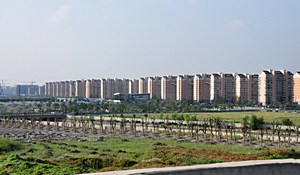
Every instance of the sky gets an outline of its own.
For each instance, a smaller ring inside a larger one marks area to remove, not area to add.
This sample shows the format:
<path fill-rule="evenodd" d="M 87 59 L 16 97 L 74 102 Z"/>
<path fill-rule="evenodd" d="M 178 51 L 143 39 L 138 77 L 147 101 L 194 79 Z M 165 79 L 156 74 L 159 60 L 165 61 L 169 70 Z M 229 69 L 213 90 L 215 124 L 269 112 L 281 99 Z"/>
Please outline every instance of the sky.
<path fill-rule="evenodd" d="M 49 81 L 54 81 L 99 78 L 138 78 L 146 76 L 155 76 L 220 72 L 229 73 L 258 73 L 264 69 L 286 69 L 293 72 L 300 71 L 300 0 L 294 0 L 225 0 L 84 0 L 0 0 L 0 82 L 29 82 L 34 81 L 40 84 Z"/>

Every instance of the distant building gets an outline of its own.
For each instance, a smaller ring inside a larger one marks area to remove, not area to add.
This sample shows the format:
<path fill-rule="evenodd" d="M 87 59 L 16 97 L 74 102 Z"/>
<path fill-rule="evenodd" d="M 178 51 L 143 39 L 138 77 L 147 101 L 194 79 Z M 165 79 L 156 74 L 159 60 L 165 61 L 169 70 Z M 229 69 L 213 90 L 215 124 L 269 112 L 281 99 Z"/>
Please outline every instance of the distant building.
<path fill-rule="evenodd" d="M 211 73 L 210 88 L 210 99 L 211 101 L 220 100 L 221 98 L 221 78 L 220 74 L 214 73 L 212 75 Z"/>
<path fill-rule="evenodd" d="M 165 100 L 176 100 L 176 93 L 177 77 L 175 76 L 163 76 L 161 80 L 161 98 Z"/>
<path fill-rule="evenodd" d="M 258 101 L 258 76 L 259 78 L 258 74 L 249 74 L 245 75 L 247 76 L 247 101 L 249 102 L 253 102 L 257 103 Z"/>
<path fill-rule="evenodd" d="M 85 97 L 88 98 L 92 97 L 91 96 L 92 86 L 91 80 L 86 80 L 86 93 Z"/>
<path fill-rule="evenodd" d="M 65 81 L 65 94 L 64 92 L 65 96 L 66 97 L 70 97 L 70 82 L 69 81 Z"/>
<path fill-rule="evenodd" d="M 48 91 L 49 89 L 48 93 L 50 97 L 53 97 L 54 96 L 53 89 L 53 82 L 51 82 L 49 83 L 49 87 Z"/>
<path fill-rule="evenodd" d="M 194 101 L 203 102 L 209 102 L 210 100 L 210 74 L 197 74 L 194 76 L 193 83 L 193 99 Z"/>
<path fill-rule="evenodd" d="M 39 90 L 38 94 L 41 96 L 46 96 L 46 95 L 45 91 L 46 93 L 45 89 L 45 85 L 41 86 L 39 86 Z"/>
<path fill-rule="evenodd" d="M 49 82 L 45 83 L 45 94 L 46 96 L 50 96 L 49 90 L 50 86 L 49 88 L 49 83 L 47 83 Z"/>
<path fill-rule="evenodd" d="M 66 97 L 65 92 L 65 83 L 66 82 L 62 81 L 58 83 L 60 83 L 59 90 L 60 88 L 59 93 L 59 95 L 58 93 L 59 97 Z"/>
<path fill-rule="evenodd" d="M 100 98 L 101 96 L 101 80 L 97 79 L 92 79 L 91 84 L 91 89 L 90 98 Z"/>
<path fill-rule="evenodd" d="M 161 99 L 161 77 L 149 77 L 148 80 L 148 92 L 150 95 L 150 99 Z"/>
<path fill-rule="evenodd" d="M 75 97 L 76 95 L 76 87 L 75 83 L 76 85 L 75 81 L 70 81 L 69 84 L 69 97 Z"/>
<path fill-rule="evenodd" d="M 293 102 L 294 98 L 293 100 L 294 92 L 294 84 L 293 73 L 292 73 L 289 71 L 285 70 L 281 70 L 282 74 L 284 75 L 283 82 L 283 99 L 284 103 L 289 103 Z"/>
<path fill-rule="evenodd" d="M 300 71 L 298 72 L 296 72 L 293 77 L 294 81 L 293 79 L 294 83 L 294 102 L 298 103 L 299 105 L 300 103 Z"/>
<path fill-rule="evenodd" d="M 259 87 L 259 102 L 263 104 L 264 105 L 271 104 L 273 97 L 272 89 L 273 87 L 273 77 L 270 71 L 264 70 L 259 74 L 259 79 L 258 83 Z"/>
<path fill-rule="evenodd" d="M 122 93 L 123 89 L 123 83 L 122 79 L 115 78 L 114 81 L 114 92 L 112 93 Z"/>
<path fill-rule="evenodd" d="M 17 95 L 38 95 L 39 93 L 39 86 L 37 85 L 16 85 L 16 91 Z"/>
<path fill-rule="evenodd" d="M 177 92 L 176 100 L 193 100 L 193 78 L 195 78 L 191 75 L 179 75 L 178 77 L 177 75 L 176 94 Z"/>
<path fill-rule="evenodd" d="M 149 93 L 148 92 L 148 77 L 144 77 L 146 78 L 140 78 L 139 81 L 139 94 Z"/>
<path fill-rule="evenodd" d="M 76 97 L 80 97 L 84 98 L 86 95 L 86 80 L 76 80 L 75 85 L 75 95 Z"/>
<path fill-rule="evenodd" d="M 113 97 L 115 88 L 114 87 L 114 79 L 110 79 L 108 78 L 106 79 L 102 79 L 101 82 L 101 98 L 110 99 L 114 98 Z"/>
<path fill-rule="evenodd" d="M 148 93 L 144 93 L 146 94 L 128 94 L 126 98 L 124 99 L 129 103 L 136 103 L 145 102 L 150 100 L 150 94 Z"/>
<path fill-rule="evenodd" d="M 139 91 L 139 80 L 135 79 L 134 80 L 130 80 L 129 83 L 129 94 L 137 94 Z"/>
<path fill-rule="evenodd" d="M 293 75 L 291 72 L 283 70 L 284 71 L 270 70 L 263 70 L 259 75 L 259 102 L 265 105 L 279 103 L 281 104 L 288 103 L 292 102 L 293 96 Z"/>
<path fill-rule="evenodd" d="M 236 94 L 235 90 L 236 88 L 234 75 L 232 74 L 227 74 L 221 73 L 221 94 L 222 100 L 224 100 L 226 102 L 235 102 L 236 98 Z"/>
<path fill-rule="evenodd" d="M 122 82 L 122 91 L 121 92 L 126 95 L 129 94 L 131 84 L 129 79 L 123 79 Z"/>
<path fill-rule="evenodd" d="M 239 102 L 246 102 L 248 99 L 248 79 L 246 75 L 242 74 L 235 74 L 235 82 L 236 88 L 235 86 L 236 92 L 235 97 L 236 95 L 236 101 Z"/>

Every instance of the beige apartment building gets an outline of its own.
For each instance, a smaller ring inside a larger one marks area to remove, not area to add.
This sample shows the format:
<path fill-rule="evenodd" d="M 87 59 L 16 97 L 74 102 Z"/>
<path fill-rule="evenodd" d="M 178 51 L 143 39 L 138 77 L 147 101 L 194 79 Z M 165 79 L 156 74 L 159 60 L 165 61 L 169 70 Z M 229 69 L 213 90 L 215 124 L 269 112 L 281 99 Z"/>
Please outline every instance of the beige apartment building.
<path fill-rule="evenodd" d="M 60 87 L 59 93 L 59 97 L 66 97 L 65 94 L 65 83 L 66 82 L 62 81 L 60 83 L 59 89 Z"/>
<path fill-rule="evenodd" d="M 258 74 L 249 74 L 245 75 L 247 76 L 247 101 L 249 102 L 253 102 L 257 103 L 258 101 L 258 76 L 259 78 Z"/>
<path fill-rule="evenodd" d="M 236 97 L 236 101 L 239 102 L 244 102 L 248 101 L 248 79 L 246 75 L 242 74 L 236 74 L 234 75 L 235 77 L 235 82 L 236 88 L 235 86 L 236 91 L 235 89 L 236 93 L 235 95 Z"/>
<path fill-rule="evenodd" d="M 45 96 L 48 96 L 46 97 L 50 96 L 49 90 L 50 86 L 49 88 L 49 82 L 46 82 L 45 85 Z"/>
<path fill-rule="evenodd" d="M 220 100 L 221 98 L 221 78 L 220 74 L 216 73 L 213 73 L 212 75 L 211 73 L 210 89 L 210 99 L 211 101 Z"/>
<path fill-rule="evenodd" d="M 40 96 L 45 96 L 46 94 L 46 86 L 44 85 L 40 86 L 39 87 L 39 92 L 38 92 Z"/>
<path fill-rule="evenodd" d="M 64 95 L 65 93 L 65 97 L 69 97 L 69 88 L 70 84 L 69 86 L 69 81 L 65 81 L 64 83 L 65 89 L 64 87 L 65 90 Z"/>
<path fill-rule="evenodd" d="M 90 98 L 100 98 L 101 96 L 101 80 L 99 79 L 92 79 L 91 84 L 91 91 Z"/>
<path fill-rule="evenodd" d="M 75 81 L 70 81 L 69 86 L 69 97 L 75 97 L 75 92 L 76 90 L 75 85 Z"/>
<path fill-rule="evenodd" d="M 294 102 L 298 103 L 299 105 L 300 103 L 300 71 L 298 72 L 296 72 L 293 77 L 294 85 Z"/>
<path fill-rule="evenodd" d="M 192 75 L 181 75 L 177 76 L 176 93 L 176 100 L 193 100 L 193 80 L 194 76 Z"/>
<path fill-rule="evenodd" d="M 61 82 L 56 82 L 56 95 L 57 97 L 61 97 L 62 92 L 61 91 Z"/>
<path fill-rule="evenodd" d="M 135 79 L 134 80 L 130 80 L 129 83 L 129 94 L 138 94 L 139 90 L 139 80 Z"/>
<path fill-rule="evenodd" d="M 86 92 L 85 96 L 86 98 L 90 98 L 91 96 L 92 87 L 92 83 L 91 80 L 86 80 Z"/>
<path fill-rule="evenodd" d="M 193 99 L 194 101 L 203 102 L 209 102 L 210 100 L 210 79 L 211 75 L 209 74 L 197 74 L 194 76 L 193 83 Z"/>
<path fill-rule="evenodd" d="M 53 95 L 52 96 L 56 97 L 57 95 L 57 84 L 56 86 L 57 82 L 53 82 L 52 84 L 52 88 L 53 92 L 52 93 Z"/>
<path fill-rule="evenodd" d="M 97 79 L 93 79 L 91 80 L 86 80 L 86 96 L 84 97 L 89 98 L 100 98 L 101 94 L 101 80 Z"/>
<path fill-rule="evenodd" d="M 114 87 L 114 79 L 106 78 L 108 79 L 102 79 L 101 82 L 101 98 L 112 99 L 113 97 L 115 88 Z"/>
<path fill-rule="evenodd" d="M 284 97 L 283 93 L 284 89 L 283 90 L 284 86 L 283 88 L 284 83 L 281 81 L 284 81 L 284 76 L 281 71 L 274 70 L 270 70 L 270 71 L 272 75 L 272 98 L 271 102 L 273 103 L 280 102 L 284 101 Z"/>
<path fill-rule="evenodd" d="M 284 75 L 283 82 L 284 83 L 283 86 L 283 101 L 284 103 L 288 103 L 293 102 L 294 90 L 294 86 L 293 73 L 289 71 L 285 70 L 281 70 L 282 74 Z"/>
<path fill-rule="evenodd" d="M 149 77 L 148 80 L 148 92 L 150 95 L 150 99 L 161 99 L 161 77 Z"/>
<path fill-rule="evenodd" d="M 289 71 L 284 70 L 280 71 L 274 70 L 263 70 L 259 75 L 259 102 L 265 105 L 273 103 L 279 103 L 283 104 L 285 103 L 289 103 L 293 101 L 293 74 Z"/>
<path fill-rule="evenodd" d="M 273 76 L 271 72 L 267 70 L 263 70 L 259 75 L 258 83 L 259 89 L 259 102 L 265 105 L 272 103 L 273 97 Z"/>
<path fill-rule="evenodd" d="M 115 78 L 114 81 L 114 93 L 122 93 L 123 87 L 123 83 L 122 79 Z"/>
<path fill-rule="evenodd" d="M 86 80 L 76 80 L 75 83 L 75 96 L 78 97 L 85 97 L 86 95 Z"/>
<path fill-rule="evenodd" d="M 122 89 L 121 93 L 125 95 L 129 94 L 130 84 L 130 80 L 128 79 L 123 78 L 122 83 Z"/>
<path fill-rule="evenodd" d="M 177 77 L 175 76 L 163 76 L 161 80 L 161 98 L 165 100 L 176 100 L 176 91 Z"/>
<path fill-rule="evenodd" d="M 149 93 L 148 92 L 148 81 L 149 77 L 144 77 L 146 78 L 140 78 L 139 81 L 139 94 Z"/>
<path fill-rule="evenodd" d="M 232 74 L 227 74 L 221 73 L 221 95 L 222 99 L 226 102 L 235 102 L 236 98 L 236 94 L 235 90 L 236 88 L 234 75 Z"/>

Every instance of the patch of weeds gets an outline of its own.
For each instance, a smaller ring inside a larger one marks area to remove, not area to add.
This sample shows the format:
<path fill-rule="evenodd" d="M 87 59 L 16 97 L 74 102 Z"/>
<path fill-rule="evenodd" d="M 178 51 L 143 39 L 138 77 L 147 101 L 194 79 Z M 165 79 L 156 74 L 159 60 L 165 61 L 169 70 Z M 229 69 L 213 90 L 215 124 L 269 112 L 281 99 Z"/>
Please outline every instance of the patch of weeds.
<path fill-rule="evenodd" d="M 0 138 L 0 154 L 14 151 L 20 150 L 24 147 L 21 143 L 14 141 L 13 141 L 9 139 L 4 138 Z"/>
<path fill-rule="evenodd" d="M 225 162 L 221 159 L 207 159 L 209 160 L 198 159 L 187 157 L 183 159 L 183 161 L 186 165 L 190 165 L 203 164 L 209 164 L 216 163 L 220 163 Z"/>
<path fill-rule="evenodd" d="M 273 154 L 275 155 L 271 155 L 267 158 L 270 159 L 284 159 L 285 157 L 281 155 L 277 154 Z"/>

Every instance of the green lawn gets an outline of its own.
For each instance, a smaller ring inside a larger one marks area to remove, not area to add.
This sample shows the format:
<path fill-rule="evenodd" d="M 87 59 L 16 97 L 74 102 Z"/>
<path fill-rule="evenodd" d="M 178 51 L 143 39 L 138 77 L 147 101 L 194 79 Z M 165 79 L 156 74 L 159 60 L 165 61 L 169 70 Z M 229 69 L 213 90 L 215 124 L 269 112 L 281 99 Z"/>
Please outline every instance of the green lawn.
<path fill-rule="evenodd" d="M 176 113 L 177 117 L 179 115 L 185 115 L 196 116 L 198 119 L 203 120 L 212 117 L 221 117 L 223 120 L 228 121 L 234 121 L 239 122 L 241 121 L 243 117 L 247 116 L 255 115 L 258 117 L 263 117 L 264 119 L 267 123 L 271 123 L 275 120 L 280 122 L 283 118 L 288 118 L 294 122 L 294 124 L 300 126 L 300 113 L 296 113 L 278 112 L 214 112 L 208 113 L 202 112 L 200 113 Z M 165 114 L 148 114 L 148 118 L 154 117 L 159 119 L 161 115 L 165 116 L 169 116 L 170 120 L 173 113 L 163 113 Z M 137 117 L 144 117 L 144 114 L 136 114 Z M 133 115 L 129 114 L 124 115 L 130 117 Z"/>

